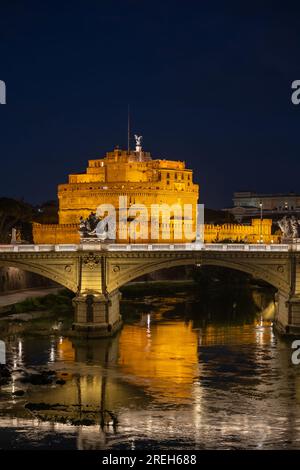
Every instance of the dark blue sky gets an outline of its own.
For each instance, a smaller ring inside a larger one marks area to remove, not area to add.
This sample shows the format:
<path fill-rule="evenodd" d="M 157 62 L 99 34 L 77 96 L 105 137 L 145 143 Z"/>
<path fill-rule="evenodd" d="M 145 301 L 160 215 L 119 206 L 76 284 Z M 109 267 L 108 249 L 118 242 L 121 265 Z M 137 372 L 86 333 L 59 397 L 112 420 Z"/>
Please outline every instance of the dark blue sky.
<path fill-rule="evenodd" d="M 300 108 L 291 103 L 291 81 L 300 78 L 300 6 L 295 2 L 258 1 L 232 2 L 184 1 L 100 0 L 48 2 L 0 0 L 0 78 L 7 84 L 7 105 L 0 105 L 0 155 L 1 161 L 0 196 L 22 197 L 34 203 L 56 197 L 56 185 L 65 181 L 69 173 L 83 171 L 89 158 L 101 157 L 117 144 L 126 147 L 127 131 L 127 102 L 131 105 L 133 131 L 144 135 L 144 149 L 151 151 L 153 156 L 185 160 L 188 166 L 194 168 L 196 181 L 200 184 L 200 199 L 209 207 L 220 207 L 230 204 L 233 190 L 241 189 L 268 192 L 300 191 L 300 143 L 299 138 Z"/>

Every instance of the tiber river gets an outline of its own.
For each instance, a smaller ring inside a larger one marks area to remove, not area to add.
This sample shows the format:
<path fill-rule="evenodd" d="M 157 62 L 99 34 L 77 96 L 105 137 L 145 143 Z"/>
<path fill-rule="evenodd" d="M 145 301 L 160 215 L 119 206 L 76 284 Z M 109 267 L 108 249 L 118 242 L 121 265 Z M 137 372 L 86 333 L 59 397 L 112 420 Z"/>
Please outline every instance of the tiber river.
<path fill-rule="evenodd" d="M 291 341 L 278 337 L 272 330 L 272 317 L 274 310 L 272 295 L 262 287 L 252 289 L 243 294 L 234 292 L 228 298 L 211 295 L 201 300 L 189 291 L 174 288 L 174 294 L 145 294 L 139 302 L 131 298 L 123 303 L 125 323 L 121 332 L 112 339 L 81 342 L 64 335 L 52 335 L 29 336 L 14 326 L 7 337 L 8 359 L 12 372 L 12 380 L 0 388 L 0 448 L 75 449 L 295 449 L 300 447 L 300 367 L 291 364 Z M 45 370 L 55 372 L 55 378 L 47 386 L 21 382 L 25 371 L 29 373 Z M 26 392 L 20 396 L 12 395 L 19 390 Z M 49 330 L 54 320 L 49 319 Z"/>

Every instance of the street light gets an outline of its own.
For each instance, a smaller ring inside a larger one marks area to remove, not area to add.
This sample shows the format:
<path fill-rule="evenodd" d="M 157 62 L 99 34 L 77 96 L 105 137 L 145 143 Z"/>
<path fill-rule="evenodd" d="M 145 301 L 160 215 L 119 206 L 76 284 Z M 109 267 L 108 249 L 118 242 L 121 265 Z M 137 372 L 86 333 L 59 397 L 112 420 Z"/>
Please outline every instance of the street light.
<path fill-rule="evenodd" d="M 263 241 L 262 236 L 262 229 L 263 213 L 263 205 L 262 200 L 259 204 L 260 208 L 260 243 L 264 242 Z"/>

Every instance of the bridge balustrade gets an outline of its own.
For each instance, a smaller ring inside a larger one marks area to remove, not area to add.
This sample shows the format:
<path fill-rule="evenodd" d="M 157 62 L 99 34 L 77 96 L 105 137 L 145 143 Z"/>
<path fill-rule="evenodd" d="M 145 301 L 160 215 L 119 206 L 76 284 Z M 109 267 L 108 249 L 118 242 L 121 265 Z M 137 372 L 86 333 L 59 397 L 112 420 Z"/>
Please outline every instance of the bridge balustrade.
<path fill-rule="evenodd" d="M 38 245 L 38 250 L 36 251 L 42 252 L 46 252 L 53 251 L 55 246 L 55 245 L 46 244 L 44 245 Z"/>
<path fill-rule="evenodd" d="M 243 247 L 241 248 L 241 244 L 231 244 L 229 245 L 223 245 L 223 249 L 227 249 L 229 251 L 241 251 L 241 250 L 242 249 L 242 251 L 246 251 L 245 250 L 247 251 L 249 245 L 243 245 Z M 227 248 L 224 248 L 225 247 Z"/>
<path fill-rule="evenodd" d="M 78 249 L 78 245 L 74 244 L 66 244 L 64 245 L 55 245 L 55 251 L 77 251 Z"/>
<path fill-rule="evenodd" d="M 166 244 L 155 244 L 151 245 L 152 248 L 151 249 L 155 251 L 156 250 L 166 250 L 175 249 L 170 246 L 174 247 L 174 245 Z"/>
<path fill-rule="evenodd" d="M 258 244 L 252 244 L 254 245 L 249 245 L 249 251 L 265 251 L 268 249 L 265 247 L 270 245 Z"/>
<path fill-rule="evenodd" d="M 79 245 L 73 244 L 66 244 L 52 245 L 48 244 L 42 245 L 23 245 L 19 244 L 13 245 L 0 245 L 0 252 L 48 252 L 52 251 L 59 252 L 94 251 L 108 250 L 109 251 L 197 251 L 201 250 L 210 251 L 227 251 L 242 252 L 246 251 L 257 252 L 273 252 L 277 251 L 281 252 L 292 251 L 300 251 L 300 244 L 226 244 L 213 243 L 209 244 L 199 243 L 173 244 L 111 244 L 89 243 L 84 243 Z"/>
<path fill-rule="evenodd" d="M 148 250 L 148 246 L 150 245 L 146 244 L 134 244 L 132 245 L 131 246 L 131 250 L 138 251 L 146 251 Z"/>
<path fill-rule="evenodd" d="M 23 252 L 32 252 L 39 251 L 39 245 L 15 245 L 17 248 L 18 249 L 14 251 Z"/>
<path fill-rule="evenodd" d="M 224 250 L 226 249 L 226 245 L 218 244 L 205 244 L 204 247 L 205 250 L 219 251 Z"/>
<path fill-rule="evenodd" d="M 121 244 L 111 244 L 113 245 L 108 245 L 108 250 L 111 251 L 124 251 L 128 250 L 128 246 L 130 246 L 131 245 Z"/>
<path fill-rule="evenodd" d="M 14 245 L 0 245 L 0 252 L 13 252 L 14 250 Z"/>

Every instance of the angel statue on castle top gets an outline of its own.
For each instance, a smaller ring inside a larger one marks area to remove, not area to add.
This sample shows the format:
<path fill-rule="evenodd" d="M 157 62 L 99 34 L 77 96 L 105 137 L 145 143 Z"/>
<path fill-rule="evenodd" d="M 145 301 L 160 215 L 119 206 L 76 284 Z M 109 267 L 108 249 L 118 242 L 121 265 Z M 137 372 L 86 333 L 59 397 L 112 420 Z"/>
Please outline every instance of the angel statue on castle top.
<path fill-rule="evenodd" d="M 136 143 L 136 152 L 141 152 L 142 148 L 142 142 L 143 136 L 134 135 Z"/>

